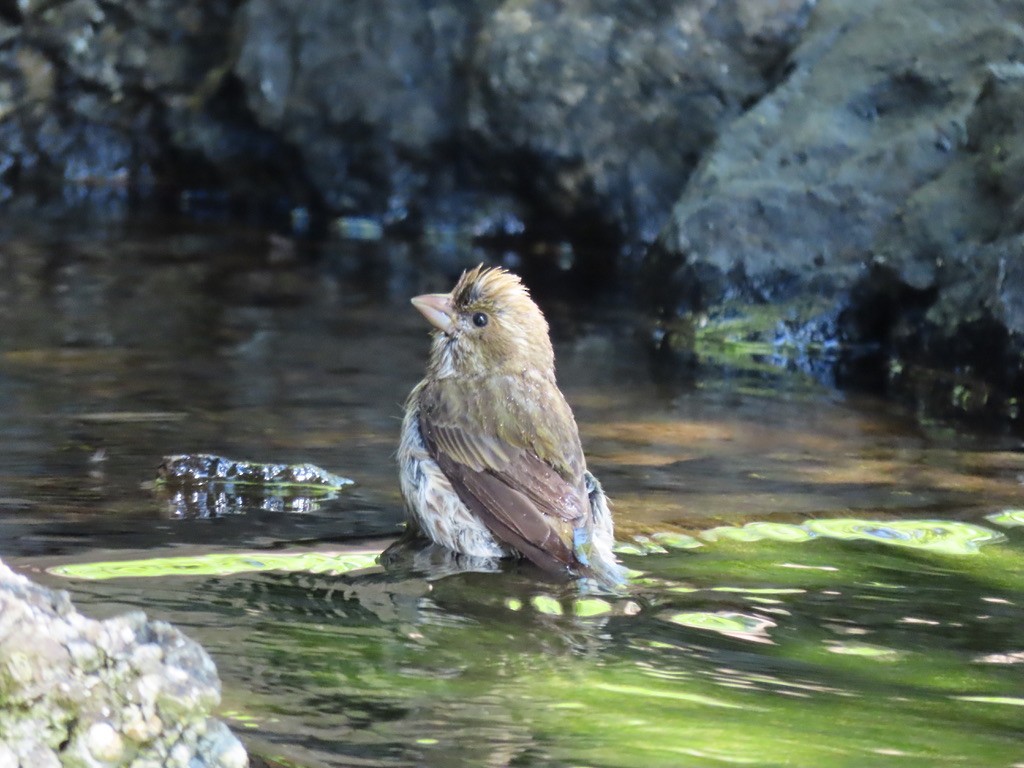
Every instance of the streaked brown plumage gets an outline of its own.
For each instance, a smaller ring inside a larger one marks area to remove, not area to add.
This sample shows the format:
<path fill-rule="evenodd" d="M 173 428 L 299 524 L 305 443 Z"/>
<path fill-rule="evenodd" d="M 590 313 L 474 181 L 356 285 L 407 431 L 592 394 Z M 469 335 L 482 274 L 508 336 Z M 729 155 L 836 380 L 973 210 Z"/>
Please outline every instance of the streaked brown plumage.
<path fill-rule="evenodd" d="M 420 296 L 411 300 L 436 329 L 426 376 L 413 390 L 407 402 L 398 457 L 409 525 L 443 547 L 474 557 L 524 556 L 549 572 L 593 576 L 606 583 L 620 582 L 623 571 L 614 559 L 612 521 L 601 486 L 587 470 L 575 419 L 555 380 L 554 359 L 546 321 L 517 276 L 503 270 L 478 267 L 464 273 L 451 293 Z"/>

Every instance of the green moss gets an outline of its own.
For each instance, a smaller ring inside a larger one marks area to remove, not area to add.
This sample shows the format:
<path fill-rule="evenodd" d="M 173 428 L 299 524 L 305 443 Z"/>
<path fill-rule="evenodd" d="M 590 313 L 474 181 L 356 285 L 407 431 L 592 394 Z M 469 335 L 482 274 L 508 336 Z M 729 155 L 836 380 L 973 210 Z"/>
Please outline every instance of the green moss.
<path fill-rule="evenodd" d="M 305 553 L 216 553 L 204 555 L 73 564 L 52 567 L 48 571 L 55 575 L 79 579 L 98 580 L 122 578 L 147 578 L 177 576 L 215 576 L 266 571 L 281 571 L 338 574 L 375 567 L 378 553 L 309 552 Z"/>
<path fill-rule="evenodd" d="M 834 309 L 824 302 L 806 299 L 789 303 L 757 305 L 739 302 L 726 302 L 707 315 L 681 318 L 666 328 L 673 349 L 694 351 L 702 361 L 748 372 L 778 376 L 783 361 L 825 354 L 827 345 L 835 346 L 840 340 L 836 338 L 824 338 L 808 329 Z"/>

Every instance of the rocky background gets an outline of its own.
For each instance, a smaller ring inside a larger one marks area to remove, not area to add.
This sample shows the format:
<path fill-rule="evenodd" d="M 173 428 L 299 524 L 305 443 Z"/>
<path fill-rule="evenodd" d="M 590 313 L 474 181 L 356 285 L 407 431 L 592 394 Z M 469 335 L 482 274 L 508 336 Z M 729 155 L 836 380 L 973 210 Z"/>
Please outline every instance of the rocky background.
<path fill-rule="evenodd" d="M 804 359 L 811 355 L 839 382 L 916 393 L 954 409 L 1020 422 L 1018 395 L 1024 385 L 1024 185 L 1021 124 L 1024 120 L 1024 3 L 1008 0 L 581 0 L 484 0 L 474 3 L 410 0 L 0 0 L 0 212 L 9 217 L 90 210 L 126 217 L 143 204 L 253 214 L 300 232 L 363 227 L 410 236 L 444 225 L 473 237 L 558 237 L 584 254 L 605 253 L 622 276 L 642 276 L 643 298 L 658 324 L 650 342 L 658 355 L 684 358 L 697 329 L 722 318 L 755 317 L 742 333 Z"/>
<path fill-rule="evenodd" d="M 773 332 L 777 342 L 834 351 L 839 381 L 909 390 L 931 406 L 1019 422 L 1024 382 L 1024 132 L 1024 4 L 984 0 L 966 5 L 935 0 L 846 2 L 819 2 L 799 44 L 789 53 L 784 81 L 721 133 L 690 178 L 647 262 L 652 288 L 667 316 L 715 315 L 758 304 L 784 307 Z M 671 324 L 661 343 L 672 346 Z M 753 332 L 772 333 L 764 324 Z"/>

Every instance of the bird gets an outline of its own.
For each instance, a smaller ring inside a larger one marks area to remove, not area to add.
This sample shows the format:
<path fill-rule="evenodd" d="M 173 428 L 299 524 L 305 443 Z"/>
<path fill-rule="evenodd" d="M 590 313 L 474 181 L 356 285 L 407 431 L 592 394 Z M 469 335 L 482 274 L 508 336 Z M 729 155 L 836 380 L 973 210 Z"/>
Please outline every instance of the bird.
<path fill-rule="evenodd" d="M 613 519 L 602 485 L 587 468 L 575 416 L 556 382 L 554 353 L 546 319 L 520 278 L 502 268 L 480 266 L 464 271 L 450 293 L 418 295 L 410 300 L 434 328 L 426 376 L 413 388 L 406 402 L 397 457 L 401 491 L 405 503 L 407 532 L 469 558 L 526 558 L 547 573 L 570 578 L 585 578 L 606 586 L 622 585 L 626 571 L 615 558 Z"/>

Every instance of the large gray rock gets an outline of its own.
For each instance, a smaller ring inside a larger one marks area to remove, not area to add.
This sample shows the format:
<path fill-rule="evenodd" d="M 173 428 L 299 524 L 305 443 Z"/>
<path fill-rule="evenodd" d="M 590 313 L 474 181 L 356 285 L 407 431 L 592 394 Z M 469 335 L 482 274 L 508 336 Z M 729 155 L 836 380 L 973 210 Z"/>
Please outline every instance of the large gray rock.
<path fill-rule="evenodd" d="M 577 3 L 495 0 L 468 4 L 441 0 L 354 0 L 350 2 L 274 0 L 184 0 L 26 0 L 0 6 L 0 204 L 34 210 L 43 201 L 58 209 L 86 200 L 117 208 L 151 192 L 199 192 L 321 212 L 377 217 L 385 223 L 420 226 L 424 219 L 459 218 L 486 199 L 501 198 L 500 211 L 484 211 L 494 234 L 519 233 L 525 219 L 635 243 L 653 240 L 694 163 L 722 127 L 771 87 L 784 56 L 797 39 L 813 0 L 589 0 Z"/>
<path fill-rule="evenodd" d="M 912 367 L 896 366 L 896 383 L 910 385 L 925 399 L 945 401 L 955 410 L 974 412 L 989 410 L 1018 419 L 1022 416 L 1020 393 L 1024 391 L 1024 65 L 997 61 L 984 68 L 980 92 L 966 121 L 962 149 L 943 170 L 908 196 L 897 221 L 881 235 L 869 271 L 856 283 L 846 318 L 846 331 L 851 337 L 877 340 L 889 346 L 892 357 L 942 373 L 919 375 Z M 1024 29 L 1016 28 L 1016 40 L 1022 45 Z M 889 325 L 878 327 L 878 317 L 889 318 Z"/>
<path fill-rule="evenodd" d="M 772 87 L 776 69 L 798 38 L 813 2 L 809 0 L 591 0 L 569 3 L 530 0 L 504 3 L 485 21 L 473 59 L 469 125 L 492 173 L 508 187 L 524 190 L 539 207 L 591 229 L 597 224 L 628 241 L 650 243 L 655 237 L 697 160 L 721 129 Z"/>
<path fill-rule="evenodd" d="M 656 301 L 665 313 L 708 313 L 726 305 L 780 302 L 811 294 L 823 298 L 833 339 L 881 344 L 894 354 L 941 368 L 964 366 L 1007 387 L 1021 382 L 1020 245 L 1024 211 L 1021 195 L 1023 81 L 1016 61 L 1024 47 L 1024 7 L 1015 2 L 984 0 L 967 5 L 934 0 L 852 2 L 823 0 L 817 5 L 804 38 L 793 52 L 787 78 L 776 90 L 724 130 L 690 181 L 647 263 Z M 822 327 L 819 319 L 808 315 L 802 321 Z"/>
<path fill-rule="evenodd" d="M 328 0 L 298 4 L 285 0 L 252 0 L 240 11 L 240 54 L 234 71 L 244 84 L 249 106 L 262 126 L 281 136 L 301 154 L 308 175 L 331 210 L 374 214 L 398 222 L 414 211 L 429 217 L 467 192 L 519 196 L 516 213 L 535 220 L 588 227 L 634 243 L 653 240 L 698 156 L 723 125 L 769 88 L 775 68 L 797 38 L 812 0 L 725 0 L 552 3 L 540 0 L 454 4 L 443 0 L 335 3 Z"/>
<path fill-rule="evenodd" d="M 0 765 L 4 768 L 54 768 L 58 766 L 90 766 L 146 768 L 242 768 L 249 763 L 244 749 L 227 728 L 209 716 L 220 700 L 220 686 L 213 663 L 202 648 L 166 623 L 149 621 L 139 612 L 99 622 L 82 616 L 72 606 L 66 593 L 45 589 L 14 573 L 0 562 Z"/>

